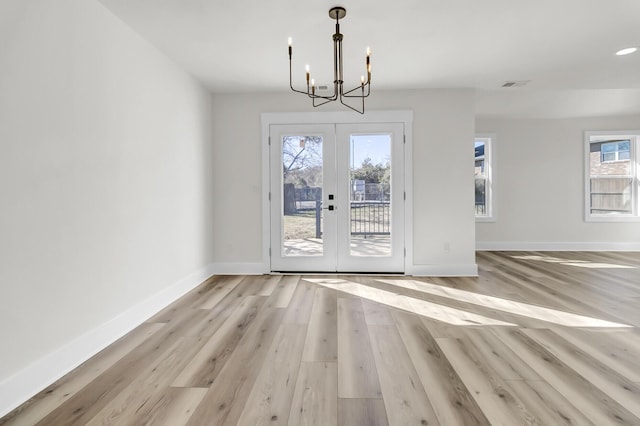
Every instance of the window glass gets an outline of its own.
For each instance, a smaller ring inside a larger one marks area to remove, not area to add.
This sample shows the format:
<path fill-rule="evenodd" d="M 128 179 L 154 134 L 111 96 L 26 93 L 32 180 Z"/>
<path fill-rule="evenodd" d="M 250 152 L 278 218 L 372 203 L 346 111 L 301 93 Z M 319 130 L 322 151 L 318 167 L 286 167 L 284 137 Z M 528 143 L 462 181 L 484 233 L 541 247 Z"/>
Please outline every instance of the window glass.
<path fill-rule="evenodd" d="M 637 151 L 638 135 L 597 134 L 588 132 L 586 139 L 588 146 L 586 196 L 587 219 L 605 220 L 609 218 L 638 217 L 638 179 L 635 173 L 636 165 L 635 155 Z"/>
<path fill-rule="evenodd" d="M 622 141 L 602 143 L 601 148 L 601 162 L 614 161 L 622 161 L 630 159 L 630 140 Z"/>
<path fill-rule="evenodd" d="M 492 219 L 494 215 L 492 203 L 493 195 L 492 150 L 492 146 L 494 137 L 486 135 L 479 135 L 475 138 L 474 145 L 475 175 L 475 214 L 477 219 Z"/>

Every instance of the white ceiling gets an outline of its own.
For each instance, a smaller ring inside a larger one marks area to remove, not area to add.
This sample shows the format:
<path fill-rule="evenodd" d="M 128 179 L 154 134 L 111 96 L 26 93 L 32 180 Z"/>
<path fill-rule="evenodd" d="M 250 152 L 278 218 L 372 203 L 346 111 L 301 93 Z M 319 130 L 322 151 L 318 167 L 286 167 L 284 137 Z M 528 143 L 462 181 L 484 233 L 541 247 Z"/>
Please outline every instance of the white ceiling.
<path fill-rule="evenodd" d="M 287 37 L 293 37 L 294 83 L 303 84 L 305 63 L 311 65 L 312 74 L 319 84 L 332 82 L 332 36 L 335 22 L 328 17 L 329 8 L 337 4 L 347 8 L 347 15 L 340 23 L 344 35 L 345 79 L 356 85 L 364 70 L 365 50 L 368 45 L 372 50 L 372 89 L 457 88 L 474 88 L 490 92 L 484 97 L 501 96 L 496 91 L 540 91 L 544 93 L 580 93 L 579 99 L 598 97 L 602 93 L 609 101 L 622 92 L 640 113 L 640 52 L 621 58 L 614 53 L 621 48 L 640 45 L 640 0 L 396 0 L 388 3 L 377 0 L 344 0 L 340 2 L 321 0 L 99 0 L 111 11 L 215 92 L 244 92 L 288 90 Z M 502 89 L 502 83 L 512 81 L 530 80 L 523 88 Z"/>

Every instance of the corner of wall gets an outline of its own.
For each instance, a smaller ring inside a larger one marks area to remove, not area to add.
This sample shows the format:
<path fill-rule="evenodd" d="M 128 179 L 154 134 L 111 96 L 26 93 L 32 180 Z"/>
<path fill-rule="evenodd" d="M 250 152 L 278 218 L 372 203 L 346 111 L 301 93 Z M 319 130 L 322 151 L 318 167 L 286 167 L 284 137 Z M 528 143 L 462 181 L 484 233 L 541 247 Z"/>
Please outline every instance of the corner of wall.
<path fill-rule="evenodd" d="M 141 324 L 146 320 L 191 290 L 213 275 L 214 266 L 210 264 L 192 273 L 156 294 L 126 310 L 110 320 L 50 353 L 0 383 L 0 417 L 5 415 L 66 374 Z"/>

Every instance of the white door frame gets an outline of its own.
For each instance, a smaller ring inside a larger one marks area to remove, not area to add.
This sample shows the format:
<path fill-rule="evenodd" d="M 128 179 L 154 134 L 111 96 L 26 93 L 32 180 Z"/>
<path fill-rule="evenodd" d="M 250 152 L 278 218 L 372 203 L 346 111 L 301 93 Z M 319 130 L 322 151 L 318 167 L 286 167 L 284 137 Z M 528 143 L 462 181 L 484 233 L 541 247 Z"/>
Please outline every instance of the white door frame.
<path fill-rule="evenodd" d="M 262 231 L 263 273 L 271 273 L 270 256 L 270 182 L 270 163 L 269 144 L 270 126 L 280 124 L 334 124 L 357 123 L 403 123 L 405 134 L 404 163 L 404 185 L 406 196 L 404 212 L 404 236 L 406 255 L 405 253 L 404 269 L 406 273 L 412 269 L 413 261 L 413 240 L 412 175 L 412 133 L 413 111 L 407 110 L 399 110 L 395 111 L 368 111 L 362 116 L 349 111 L 339 112 L 305 112 L 283 113 L 265 113 L 261 114 L 262 140 L 261 144 L 262 150 Z"/>

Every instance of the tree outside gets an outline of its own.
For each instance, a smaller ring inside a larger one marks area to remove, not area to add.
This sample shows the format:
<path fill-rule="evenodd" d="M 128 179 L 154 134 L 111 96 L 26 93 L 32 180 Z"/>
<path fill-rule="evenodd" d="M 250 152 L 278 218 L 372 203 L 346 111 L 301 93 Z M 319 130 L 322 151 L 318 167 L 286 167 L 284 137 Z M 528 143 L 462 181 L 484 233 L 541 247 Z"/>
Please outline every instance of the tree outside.
<path fill-rule="evenodd" d="M 322 187 L 322 137 L 316 136 L 285 136 L 283 139 L 283 179 L 284 183 L 292 183 L 297 187 Z"/>
<path fill-rule="evenodd" d="M 322 201 L 323 171 L 322 157 L 323 141 L 321 136 L 295 135 L 282 137 L 282 162 L 284 206 L 284 215 L 283 220 L 285 241 L 313 238 L 317 237 L 315 201 Z M 376 158 L 379 162 L 375 163 L 370 156 L 363 157 L 355 156 L 361 163 L 356 167 L 352 166 L 350 179 L 352 190 L 351 199 L 361 201 L 369 200 L 374 201 L 388 201 L 390 189 L 390 163 L 388 155 L 385 161 L 378 160 L 385 158 L 381 155 Z M 358 213 L 365 208 L 371 209 L 360 204 L 351 207 L 357 210 L 351 212 L 358 217 L 362 217 L 359 221 L 380 221 L 377 213 L 370 217 L 371 213 L 367 213 L 367 218 Z M 364 182 L 362 193 L 355 197 L 354 181 Z M 383 221 L 388 223 L 388 214 Z"/>

